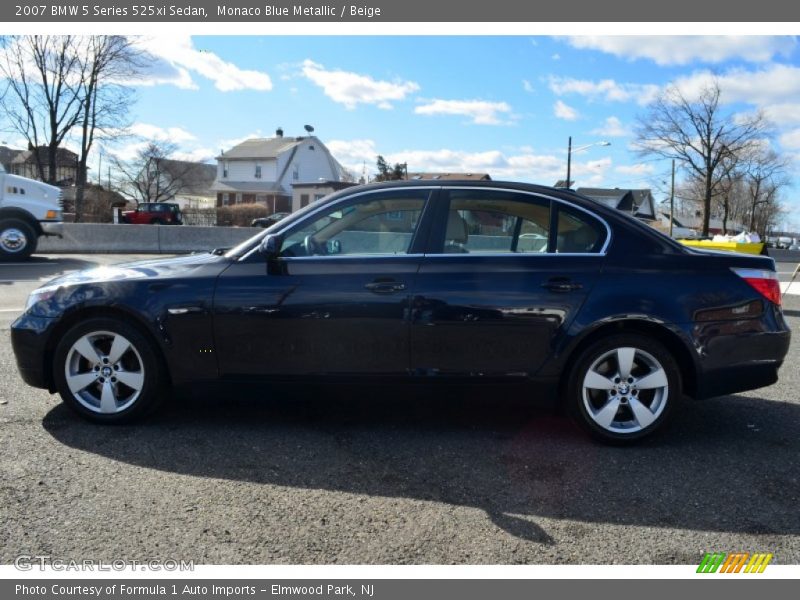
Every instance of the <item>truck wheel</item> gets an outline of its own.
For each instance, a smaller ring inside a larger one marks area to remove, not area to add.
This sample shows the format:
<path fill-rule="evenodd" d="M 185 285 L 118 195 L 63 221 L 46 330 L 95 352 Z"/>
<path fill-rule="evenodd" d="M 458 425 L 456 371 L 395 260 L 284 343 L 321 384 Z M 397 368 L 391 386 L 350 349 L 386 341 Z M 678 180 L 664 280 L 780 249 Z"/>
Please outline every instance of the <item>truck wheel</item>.
<path fill-rule="evenodd" d="M 35 251 L 37 243 L 37 237 L 33 228 L 26 222 L 20 219 L 5 219 L 0 222 L 0 260 L 26 259 Z"/>

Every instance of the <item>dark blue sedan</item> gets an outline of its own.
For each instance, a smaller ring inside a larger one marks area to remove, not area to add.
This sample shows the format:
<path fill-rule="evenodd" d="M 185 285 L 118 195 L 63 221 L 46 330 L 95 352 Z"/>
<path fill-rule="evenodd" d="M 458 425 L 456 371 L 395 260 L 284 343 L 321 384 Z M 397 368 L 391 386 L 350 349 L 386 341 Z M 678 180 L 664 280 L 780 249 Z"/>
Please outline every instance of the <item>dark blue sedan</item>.
<path fill-rule="evenodd" d="M 144 415 L 169 395 L 168 386 L 241 380 L 369 378 L 423 380 L 434 384 L 455 380 L 529 381 L 531 399 L 553 398 L 592 434 L 606 441 L 627 443 L 659 430 L 682 397 L 704 398 L 772 385 L 789 347 L 790 333 L 780 308 L 780 291 L 772 258 L 698 251 L 680 245 L 637 220 L 569 191 L 523 184 L 467 181 L 436 185 L 423 181 L 348 188 L 289 216 L 230 251 L 93 269 L 53 280 L 32 294 L 25 313 L 12 325 L 12 340 L 20 372 L 27 383 L 59 393 L 70 407 L 95 422 L 122 422 Z"/>

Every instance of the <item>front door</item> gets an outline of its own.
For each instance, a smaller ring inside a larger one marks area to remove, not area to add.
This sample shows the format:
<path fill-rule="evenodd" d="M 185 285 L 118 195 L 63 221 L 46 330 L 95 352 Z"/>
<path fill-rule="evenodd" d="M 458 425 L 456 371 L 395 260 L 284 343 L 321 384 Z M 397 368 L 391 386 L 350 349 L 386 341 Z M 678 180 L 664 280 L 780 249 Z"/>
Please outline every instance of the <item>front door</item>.
<path fill-rule="evenodd" d="M 221 374 L 228 377 L 286 375 L 407 374 L 409 367 L 409 331 L 408 308 L 422 256 L 414 247 L 425 242 L 417 237 L 431 190 L 418 188 L 362 193 L 321 208 L 283 232 L 280 255 L 269 262 L 258 256 L 231 266 L 220 276 L 215 297 L 215 337 Z"/>

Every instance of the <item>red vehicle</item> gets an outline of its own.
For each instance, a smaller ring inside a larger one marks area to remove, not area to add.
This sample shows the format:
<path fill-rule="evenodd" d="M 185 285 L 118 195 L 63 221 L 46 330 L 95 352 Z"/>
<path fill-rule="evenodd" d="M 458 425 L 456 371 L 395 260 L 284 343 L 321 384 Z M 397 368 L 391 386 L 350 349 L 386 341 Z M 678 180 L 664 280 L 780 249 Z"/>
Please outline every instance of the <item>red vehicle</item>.
<path fill-rule="evenodd" d="M 131 224 L 182 225 L 182 215 L 178 204 L 174 203 L 160 203 L 140 203 L 136 210 L 122 212 L 122 223 Z"/>

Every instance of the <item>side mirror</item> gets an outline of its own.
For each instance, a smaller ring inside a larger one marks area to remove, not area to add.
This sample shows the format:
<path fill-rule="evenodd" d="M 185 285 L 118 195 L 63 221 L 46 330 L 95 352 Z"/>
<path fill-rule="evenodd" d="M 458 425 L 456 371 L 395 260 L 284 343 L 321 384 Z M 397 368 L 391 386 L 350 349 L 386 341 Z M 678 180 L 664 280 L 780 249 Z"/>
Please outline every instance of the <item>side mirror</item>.
<path fill-rule="evenodd" d="M 268 234 L 263 238 L 259 248 L 259 253 L 269 259 L 276 258 L 280 252 L 281 242 L 280 236 L 273 234 Z"/>

